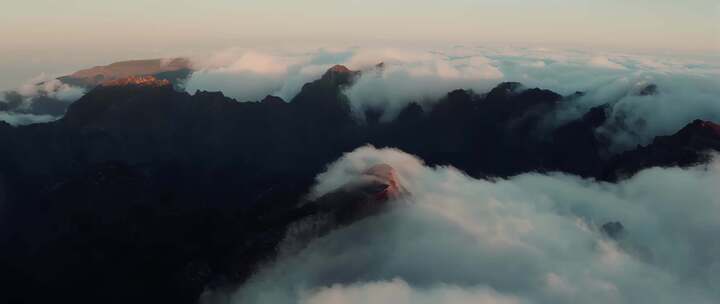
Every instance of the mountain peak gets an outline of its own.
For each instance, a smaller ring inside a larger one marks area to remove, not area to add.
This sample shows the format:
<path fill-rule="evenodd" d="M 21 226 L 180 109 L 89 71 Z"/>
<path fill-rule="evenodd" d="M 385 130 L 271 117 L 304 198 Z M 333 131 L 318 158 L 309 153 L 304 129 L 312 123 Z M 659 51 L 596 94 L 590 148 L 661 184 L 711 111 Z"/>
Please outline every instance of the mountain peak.
<path fill-rule="evenodd" d="M 286 104 L 286 102 L 280 97 L 271 95 L 267 95 L 266 97 L 261 100 L 261 103 L 268 104 Z"/>
<path fill-rule="evenodd" d="M 710 137 L 720 138 L 720 125 L 710 121 L 706 121 L 698 119 L 692 122 L 682 129 L 679 133 L 688 133 L 701 134 Z"/>
<path fill-rule="evenodd" d="M 720 145 L 720 125 L 713 122 L 696 119 L 674 134 L 665 136 L 659 136 L 654 139 L 653 144 L 659 144 L 678 147 L 681 146 L 716 146 Z"/>
<path fill-rule="evenodd" d="M 503 82 L 498 85 L 490 91 L 487 95 L 487 99 L 502 99 L 507 98 L 512 95 L 515 94 L 523 88 L 522 84 L 518 82 Z"/>
<path fill-rule="evenodd" d="M 337 64 L 339 65 L 335 65 L 329 69 L 328 69 L 327 73 L 350 73 L 352 72 L 350 69 L 343 65 L 341 65 Z"/>
<path fill-rule="evenodd" d="M 350 70 L 350 69 L 343 65 L 335 65 L 328 69 L 322 77 L 322 79 L 327 80 L 334 81 L 332 82 L 346 83 L 350 82 L 355 76 L 359 74 L 359 72 Z"/>

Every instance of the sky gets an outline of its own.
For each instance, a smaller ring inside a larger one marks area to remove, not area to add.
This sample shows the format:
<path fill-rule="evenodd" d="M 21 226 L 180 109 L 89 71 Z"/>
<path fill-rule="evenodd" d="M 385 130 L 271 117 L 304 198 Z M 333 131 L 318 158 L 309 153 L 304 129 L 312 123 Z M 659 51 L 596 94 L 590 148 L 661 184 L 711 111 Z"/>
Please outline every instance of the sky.
<path fill-rule="evenodd" d="M 601 1 L 569 0 L 532 1 L 528 0 L 448 0 L 444 1 L 410 0 L 385 1 L 375 0 L 311 0 L 307 1 L 251 0 L 214 0 L 208 1 L 162 0 L 99 1 L 95 0 L 3 0 L 3 8 L 0 12 L 0 83 L 0 89 L 16 87 L 28 79 L 43 73 L 52 75 L 65 73 L 86 67 L 126 59 L 191 55 L 229 47 L 264 47 L 268 48 L 350 46 L 489 44 L 503 45 L 564 46 L 593 48 L 647 50 L 674 52 L 712 53 L 720 50 L 720 3 L 714 0 L 605 0 Z"/>

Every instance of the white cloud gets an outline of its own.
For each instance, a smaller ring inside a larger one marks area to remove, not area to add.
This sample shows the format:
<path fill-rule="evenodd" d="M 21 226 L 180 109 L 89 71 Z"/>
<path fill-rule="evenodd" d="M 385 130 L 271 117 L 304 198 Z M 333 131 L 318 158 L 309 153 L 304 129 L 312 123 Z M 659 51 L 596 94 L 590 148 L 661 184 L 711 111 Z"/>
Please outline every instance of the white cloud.
<path fill-rule="evenodd" d="M 426 290 L 413 288 L 400 278 L 395 280 L 345 286 L 339 284 L 319 289 L 301 298 L 299 303 L 306 304 L 363 304 L 367 303 L 384 304 L 405 304 L 442 303 L 465 304 L 517 304 L 527 302 L 511 297 L 505 296 L 485 287 L 470 288 L 466 289 L 455 286 L 440 285 Z"/>
<path fill-rule="evenodd" d="M 717 303 L 720 299 L 720 248 L 715 241 L 720 229 L 720 189 L 720 162 L 716 161 L 707 167 L 650 169 L 618 184 L 608 184 L 561 174 L 526 174 L 505 180 L 490 181 L 473 179 L 450 167 L 427 167 L 419 160 L 398 150 L 363 147 L 341 158 L 319 177 L 314 193 L 322 193 L 343 182 L 346 175 L 378 163 L 386 163 L 396 168 L 403 185 L 411 194 L 410 202 L 381 215 L 365 219 L 315 240 L 299 253 L 283 257 L 263 269 L 227 298 L 232 303 L 344 303 L 405 301 L 409 303 L 466 301 L 484 303 Z M 600 226 L 609 221 L 620 221 L 627 231 L 615 241 L 602 234 Z M 204 299 L 214 298 L 209 292 Z"/>
<path fill-rule="evenodd" d="M 15 91 L 18 95 L 20 103 L 8 112 L 0 112 L 0 121 L 4 121 L 12 125 L 22 125 L 47 122 L 56 120 L 60 118 L 59 116 L 51 115 L 42 111 L 37 111 L 33 109 L 33 105 L 39 97 L 48 97 L 54 99 L 54 102 L 62 103 L 67 105 L 78 99 L 85 93 L 85 89 L 69 85 L 45 74 L 42 74 L 29 80 Z M 7 97 L 6 92 L 0 92 L 0 98 Z"/>
<path fill-rule="evenodd" d="M 591 66 L 602 68 L 621 70 L 626 70 L 625 66 L 622 65 L 612 61 L 606 57 L 602 56 L 598 56 L 591 58 L 589 62 Z"/>
<path fill-rule="evenodd" d="M 427 104 L 440 98 L 450 91 L 457 89 L 471 89 L 481 92 L 488 90 L 503 79 L 503 73 L 493 65 L 492 60 L 480 55 L 475 56 L 451 59 L 444 55 L 438 54 L 432 54 L 428 52 L 421 56 L 417 54 L 407 57 L 403 60 L 391 57 L 378 57 L 374 62 L 385 62 L 384 69 L 362 74 L 354 85 L 348 88 L 345 92 L 357 114 L 361 116 L 366 108 L 378 108 L 386 110 L 383 119 L 388 120 L 394 118 L 404 106 L 411 102 Z M 360 53 L 359 57 L 367 57 L 367 55 Z"/>
<path fill-rule="evenodd" d="M 72 86 L 64 83 L 54 78 L 44 74 L 42 74 L 31 79 L 19 88 L 17 91 L 27 99 L 26 102 L 31 104 L 33 98 L 39 95 L 44 95 L 66 102 L 72 102 L 80 98 L 85 92 L 83 88 Z"/>
<path fill-rule="evenodd" d="M 612 105 L 613 126 L 607 125 L 601 130 L 613 138 L 613 150 L 621 150 L 650 142 L 655 136 L 670 134 L 694 119 L 720 120 L 720 63 L 704 57 L 618 53 L 599 53 L 580 50 L 538 48 L 457 46 L 452 48 L 431 50 L 400 48 L 338 48 L 330 50 L 297 50 L 290 52 L 263 52 L 248 50 L 231 50 L 195 60 L 200 70 L 188 81 L 188 90 L 220 90 L 241 101 L 262 99 L 267 94 L 278 95 L 289 101 L 305 83 L 317 79 L 326 69 L 335 64 L 344 64 L 352 69 L 366 71 L 355 84 L 345 91 L 356 114 L 361 117 L 367 108 L 386 109 L 383 119 L 392 119 L 408 102 L 416 102 L 427 106 L 453 89 L 472 89 L 479 93 L 484 93 L 502 81 L 518 81 L 529 87 L 538 87 L 552 90 L 564 95 L 580 91 L 587 92 L 586 96 L 569 105 L 556 117 L 558 123 L 578 117 L 591 107 L 607 103 Z M 657 84 L 659 94 L 652 96 L 636 96 L 642 87 L 649 84 Z M 380 62 L 386 63 L 381 71 L 373 67 Z M 627 127 L 617 129 L 617 121 Z"/>
<path fill-rule="evenodd" d="M 41 123 L 53 121 L 59 119 L 59 117 L 48 115 L 37 115 L 31 114 L 19 113 L 0 111 L 0 121 L 3 121 L 15 126 L 21 125 L 25 125 L 37 123 Z"/>
<path fill-rule="evenodd" d="M 276 50 L 230 49 L 191 59 L 196 71 L 186 83 L 186 89 L 190 92 L 197 90 L 223 91 L 227 95 L 241 101 L 256 101 L 268 95 L 277 95 L 286 100 L 292 99 L 305 83 L 315 80 L 334 64 L 344 64 L 353 69 L 365 71 L 356 83 L 345 91 L 356 114 L 361 117 L 367 108 L 385 108 L 384 120 L 392 119 L 408 102 L 417 102 L 427 107 L 453 89 L 472 89 L 482 94 L 503 81 L 518 81 L 529 87 L 538 87 L 552 90 L 564 95 L 580 91 L 587 92 L 585 96 L 568 105 L 554 118 L 557 124 L 580 116 L 591 107 L 607 103 L 612 104 L 611 123 L 599 130 L 612 138 L 613 150 L 619 151 L 651 142 L 655 136 L 671 134 L 695 119 L 720 121 L 720 62 L 713 56 L 693 56 L 637 54 L 542 48 L 456 46 L 443 49 L 401 48 L 352 48 Z M 29 109 L 34 97 L 43 92 L 51 97 L 71 103 L 85 92 L 41 74 L 18 90 L 25 96 L 22 108 Z M 658 94 L 651 96 L 637 96 L 642 87 L 650 84 L 658 85 Z M 381 71 L 373 67 L 380 62 L 386 63 Z"/>
<path fill-rule="evenodd" d="M 196 90 L 221 91 L 225 94 L 240 101 L 257 101 L 268 95 L 276 95 L 288 101 L 296 95 L 304 84 L 319 78 L 326 70 L 334 64 L 332 60 L 343 54 L 321 50 L 310 53 L 306 52 L 291 52 L 283 53 L 261 52 L 253 50 L 239 50 L 233 49 L 216 53 L 207 57 L 193 58 L 193 65 L 196 70 L 186 82 L 185 87 L 187 91 L 192 92 Z"/>

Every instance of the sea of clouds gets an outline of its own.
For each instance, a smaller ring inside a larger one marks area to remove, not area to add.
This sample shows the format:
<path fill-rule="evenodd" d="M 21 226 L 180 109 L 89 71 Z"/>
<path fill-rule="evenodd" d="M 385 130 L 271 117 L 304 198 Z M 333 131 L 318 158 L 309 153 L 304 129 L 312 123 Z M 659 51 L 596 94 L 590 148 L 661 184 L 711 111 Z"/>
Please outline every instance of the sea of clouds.
<path fill-rule="evenodd" d="M 311 195 L 330 192 L 373 164 L 386 163 L 394 167 L 404 188 L 410 192 L 409 202 L 378 216 L 367 218 L 312 241 L 305 249 L 268 264 L 234 292 L 207 291 L 202 301 L 226 300 L 235 303 L 719 303 L 720 299 L 720 242 L 716 242 L 720 227 L 720 161 L 692 168 L 652 168 L 614 185 L 562 174 L 525 174 L 507 179 L 487 180 L 472 179 L 453 167 L 427 167 L 420 159 L 397 150 L 364 147 L 344 156 L 320 175 Z M 673 133 L 695 118 L 720 122 L 720 60 L 716 57 L 706 57 L 529 48 L 456 47 L 430 50 L 361 48 L 286 51 L 280 52 L 234 49 L 192 59 L 196 70 L 184 86 L 190 92 L 197 90 L 221 91 L 241 101 L 259 100 L 273 94 L 290 101 L 307 82 L 317 79 L 335 63 L 364 72 L 355 84 L 344 90 L 358 116 L 367 108 L 383 108 L 388 120 L 411 101 L 427 107 L 449 91 L 463 87 L 482 94 L 503 81 L 515 81 L 568 95 L 580 90 L 586 93 L 557 113 L 556 121 L 572 120 L 596 105 L 610 104 L 610 120 L 632 127 L 625 130 L 607 127 L 616 145 L 626 147 L 647 143 L 655 136 Z M 18 90 L 22 97 L 21 108 L 29 109 L 34 97 L 44 94 L 69 103 L 83 95 L 83 91 L 51 79 L 34 79 Z M 0 119 L 17 125 L 54 120 L 58 117 L 19 112 L 0 112 Z M 626 230 L 618 238 L 611 238 L 599 227 L 610 221 L 620 221 Z M 649 84 L 657 84 L 657 94 L 642 97 L 639 92 Z"/>
<path fill-rule="evenodd" d="M 394 167 L 402 184 L 411 195 L 383 215 L 367 218 L 314 240 L 298 253 L 282 256 L 264 267 L 235 291 L 207 291 L 200 301 L 206 303 L 302 303 L 306 304 L 389 303 L 719 303 L 720 297 L 720 243 L 716 242 L 720 227 L 720 161 L 692 168 L 651 168 L 615 185 L 562 174 L 524 174 L 509 179 L 487 180 L 474 179 L 451 167 L 428 167 L 418 158 L 395 149 L 378 149 L 367 146 L 345 155 L 318 177 L 313 193 L 319 195 L 340 186 L 370 166 L 384 162 Z M 625 229 L 616 237 L 609 237 L 600 227 L 611 220 L 621 222 Z"/>
<path fill-rule="evenodd" d="M 566 105 L 551 121 L 559 123 L 579 117 L 591 107 L 606 104 L 611 104 L 609 125 L 601 128 L 612 140 L 614 150 L 622 150 L 651 142 L 655 136 L 672 134 L 694 119 L 720 121 L 720 56 L 607 52 L 592 50 L 509 47 L 456 46 L 445 48 L 366 48 L 361 47 L 283 50 L 270 50 L 235 48 L 190 58 L 195 71 L 183 86 L 192 94 L 197 90 L 220 91 L 240 101 L 257 101 L 268 95 L 275 95 L 289 101 L 299 92 L 304 84 L 317 79 L 332 65 L 341 64 L 363 72 L 353 85 L 344 90 L 359 118 L 369 108 L 385 110 L 382 120 L 390 120 L 409 102 L 418 102 L 426 108 L 453 89 L 470 89 L 482 95 L 501 82 L 514 81 L 523 83 L 527 88 L 538 87 L 567 95 L 580 91 L 587 94 Z M 32 80 L 18 90 L 24 96 L 23 107 L 29 108 L 36 95 L 43 94 L 71 103 L 83 94 L 82 90 L 43 76 Z M 2 119 L 18 124 L 47 121 L 48 117 L 36 117 L 26 111 L 22 113 L 0 113 Z M 657 95 L 639 96 L 639 91 L 651 84 L 658 86 Z M 375 67 L 382 62 L 383 68 Z"/>
<path fill-rule="evenodd" d="M 357 115 L 362 116 L 366 108 L 385 109 L 383 119 L 390 120 L 408 103 L 417 102 L 426 107 L 432 106 L 432 102 L 454 89 L 468 89 L 483 94 L 503 81 L 522 82 L 527 88 L 538 87 L 567 95 L 580 91 L 587 94 L 568 105 L 554 118 L 557 123 L 578 117 L 594 106 L 610 103 L 612 128 L 608 127 L 601 131 L 608 132 L 618 149 L 649 143 L 655 136 L 671 134 L 696 118 L 720 122 L 720 56 L 660 55 L 540 48 L 511 48 L 458 46 L 444 49 L 366 48 L 327 49 L 289 52 L 260 52 L 256 50 L 232 49 L 194 60 L 197 70 L 185 85 L 188 91 L 202 90 L 221 91 L 241 101 L 259 100 L 268 95 L 277 95 L 288 101 L 299 92 L 303 84 L 318 78 L 332 65 L 341 64 L 364 72 L 358 80 L 344 91 Z M 657 85 L 658 93 L 651 96 L 641 96 L 637 93 L 650 84 Z M 618 122 L 629 128 L 617 130 Z M 374 65 L 383 62 L 383 68 Z"/>

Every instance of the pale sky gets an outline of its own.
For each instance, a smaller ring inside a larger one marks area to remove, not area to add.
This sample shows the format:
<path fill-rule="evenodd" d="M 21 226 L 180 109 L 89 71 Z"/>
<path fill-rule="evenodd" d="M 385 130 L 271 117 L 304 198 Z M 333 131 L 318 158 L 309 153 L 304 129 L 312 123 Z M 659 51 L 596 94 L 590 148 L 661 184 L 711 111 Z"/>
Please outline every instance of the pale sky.
<path fill-rule="evenodd" d="M 295 1 L 263 0 L 136 0 L 114 1 L 90 0 L 0 0 L 0 89 L 13 87 L 42 72 L 52 75 L 90 66 L 126 59 L 187 55 L 230 47 L 319 47 L 360 45 L 367 46 L 407 44 L 412 45 L 502 44 L 690 52 L 711 54 L 720 52 L 720 0 L 485 0 L 449 0 L 439 1 L 417 0 L 319 0 Z"/>

